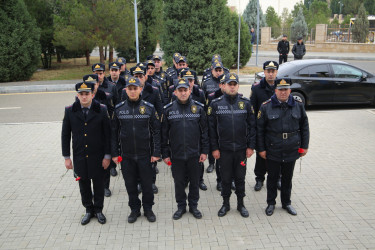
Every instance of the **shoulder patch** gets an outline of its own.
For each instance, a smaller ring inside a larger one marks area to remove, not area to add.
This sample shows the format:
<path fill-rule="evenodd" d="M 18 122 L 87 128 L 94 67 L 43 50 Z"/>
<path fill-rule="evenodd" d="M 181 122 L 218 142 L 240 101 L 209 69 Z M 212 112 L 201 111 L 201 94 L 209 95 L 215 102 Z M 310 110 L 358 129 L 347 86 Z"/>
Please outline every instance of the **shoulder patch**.
<path fill-rule="evenodd" d="M 293 97 L 293 98 L 296 102 L 301 103 L 303 102 L 298 98 L 299 97 L 293 96 Z"/>
<path fill-rule="evenodd" d="M 119 103 L 114 107 L 117 108 L 121 106 L 124 105 L 125 101 Z"/>
<path fill-rule="evenodd" d="M 142 100 L 144 104 L 150 107 L 154 107 L 154 105 L 146 101 Z"/>
<path fill-rule="evenodd" d="M 211 97 L 215 95 L 215 92 L 210 93 L 208 96 L 210 96 Z"/>
<path fill-rule="evenodd" d="M 172 102 L 169 103 L 163 107 L 165 109 L 171 106 L 172 104 Z"/>
<path fill-rule="evenodd" d="M 221 96 L 212 100 L 212 103 L 222 100 L 223 96 Z"/>
<path fill-rule="evenodd" d="M 202 107 L 204 107 L 204 104 L 201 103 L 195 100 L 194 99 L 194 103 L 201 106 Z"/>

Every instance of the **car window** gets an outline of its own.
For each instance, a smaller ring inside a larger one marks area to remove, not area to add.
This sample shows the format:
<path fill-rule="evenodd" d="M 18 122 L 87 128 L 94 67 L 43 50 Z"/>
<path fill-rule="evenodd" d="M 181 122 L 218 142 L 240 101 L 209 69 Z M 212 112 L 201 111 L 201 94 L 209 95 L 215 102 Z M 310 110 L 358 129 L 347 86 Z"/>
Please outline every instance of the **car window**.
<path fill-rule="evenodd" d="M 305 77 L 321 77 L 319 78 L 325 77 L 329 77 L 329 70 L 328 65 L 324 64 L 322 65 L 313 65 L 306 67 L 302 69 L 298 72 L 298 76 Z"/>
<path fill-rule="evenodd" d="M 362 76 L 362 71 L 348 65 L 336 64 L 332 64 L 332 68 L 334 73 L 334 76 L 337 78 L 345 78 L 360 79 Z"/>

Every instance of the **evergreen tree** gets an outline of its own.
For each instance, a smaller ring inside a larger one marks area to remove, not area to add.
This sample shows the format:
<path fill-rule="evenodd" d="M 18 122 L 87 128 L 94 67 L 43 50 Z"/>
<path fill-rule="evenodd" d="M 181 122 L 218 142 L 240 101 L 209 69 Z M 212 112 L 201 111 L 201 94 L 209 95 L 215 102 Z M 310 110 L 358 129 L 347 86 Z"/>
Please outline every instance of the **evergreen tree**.
<path fill-rule="evenodd" d="M 253 28 L 256 30 L 257 26 L 257 0 L 250 0 L 247 5 L 243 13 L 243 18 L 244 20 L 248 25 L 250 29 Z M 263 14 L 263 12 L 260 6 L 259 7 L 259 16 L 260 28 L 263 27 L 267 26 L 266 22 L 265 17 Z"/>
<path fill-rule="evenodd" d="M 43 66 L 46 69 L 51 67 L 51 57 L 55 54 L 54 50 L 53 41 L 54 28 L 53 23 L 53 7 L 51 2 L 46 0 L 24 0 L 25 3 L 30 14 L 36 21 L 38 28 L 41 30 L 40 41 L 42 56 L 41 58 Z"/>
<path fill-rule="evenodd" d="M 164 52 L 164 58 L 169 66 L 171 63 L 173 53 L 177 52 L 187 56 L 189 67 L 201 72 L 203 70 L 211 65 L 211 59 L 213 54 L 217 53 L 221 55 L 224 66 L 231 67 L 234 60 L 233 53 L 235 45 L 235 37 L 230 35 L 232 31 L 231 19 L 229 9 L 226 5 L 226 0 L 209 0 L 205 1 L 197 0 L 164 0 L 164 26 L 161 38 L 161 46 Z"/>
<path fill-rule="evenodd" d="M 240 44 L 240 66 L 242 67 L 246 65 L 249 60 L 251 56 L 251 37 L 250 32 L 246 23 L 241 16 Z M 238 59 L 238 27 L 239 17 L 237 13 L 235 12 L 231 12 L 231 16 L 233 25 L 232 31 L 233 31 L 231 35 L 235 37 L 235 41 L 234 42 L 236 46 L 234 46 L 233 55 L 234 60 L 232 64 L 237 66 Z"/>
<path fill-rule="evenodd" d="M 331 14 L 331 12 L 328 6 L 327 2 L 320 0 L 314 0 L 311 4 L 309 9 L 308 12 L 308 16 L 306 19 L 308 26 L 309 29 L 317 27 L 316 26 L 316 24 L 329 24 L 329 18 Z"/>
<path fill-rule="evenodd" d="M 364 5 L 365 4 L 361 4 L 358 11 L 358 14 L 354 23 L 352 31 L 353 37 L 353 42 L 364 43 L 365 43 L 369 32 L 369 22 L 367 17 L 366 12 Z"/>
<path fill-rule="evenodd" d="M 295 43 L 297 40 L 297 39 L 299 36 L 306 37 L 308 33 L 308 28 L 303 15 L 303 11 L 301 7 L 300 9 L 297 16 L 294 20 L 291 26 L 291 41 Z"/>
<path fill-rule="evenodd" d="M 39 40 L 40 36 L 40 30 L 37 28 L 36 23 L 27 10 L 25 3 L 21 0 L 0 0 L 0 32 L 0 73 L 1 77 L 0 81 L 10 81 L 27 80 L 30 78 L 37 68 L 41 52 Z"/>
<path fill-rule="evenodd" d="M 269 6 L 266 11 L 266 21 L 268 26 L 271 27 L 271 37 L 276 38 L 280 35 L 281 35 L 280 29 L 281 27 L 281 21 L 275 10 L 272 6 Z"/>

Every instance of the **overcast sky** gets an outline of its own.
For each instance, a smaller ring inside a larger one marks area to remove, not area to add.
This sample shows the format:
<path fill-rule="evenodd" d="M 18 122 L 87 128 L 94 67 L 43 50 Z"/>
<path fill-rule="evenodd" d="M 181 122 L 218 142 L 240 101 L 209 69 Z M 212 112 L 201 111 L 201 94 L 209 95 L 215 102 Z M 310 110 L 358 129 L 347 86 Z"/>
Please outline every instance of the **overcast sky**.
<path fill-rule="evenodd" d="M 280 15 L 283 9 L 284 8 L 288 8 L 290 13 L 296 3 L 302 1 L 300 0 L 259 0 L 260 5 L 262 9 L 263 13 L 265 13 L 267 8 L 272 5 L 277 13 Z M 228 2 L 228 6 L 236 6 L 241 12 L 241 14 L 246 7 L 249 1 L 250 0 L 227 0 Z"/>

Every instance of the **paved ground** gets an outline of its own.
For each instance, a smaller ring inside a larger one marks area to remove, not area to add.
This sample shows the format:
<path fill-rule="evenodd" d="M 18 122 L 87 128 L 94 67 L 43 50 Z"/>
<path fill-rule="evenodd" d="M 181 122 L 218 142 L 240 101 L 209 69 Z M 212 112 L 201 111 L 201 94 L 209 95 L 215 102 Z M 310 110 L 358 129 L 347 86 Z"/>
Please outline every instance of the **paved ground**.
<path fill-rule="evenodd" d="M 157 177 L 159 192 L 155 197 L 154 210 L 157 216 L 157 222 L 149 224 L 143 215 L 135 224 L 127 224 L 127 217 L 130 211 L 127 205 L 128 200 L 122 176 L 112 177 L 111 182 L 112 197 L 106 198 L 104 212 L 107 217 L 107 224 L 101 225 L 95 219 L 85 226 L 80 226 L 80 220 L 85 211 L 81 205 L 78 183 L 74 181 L 71 171 L 63 177 L 65 170 L 61 154 L 60 137 L 63 106 L 72 101 L 73 93 L 23 94 L 28 101 L 23 103 L 20 95 L 0 95 L 0 164 L 0 249 L 42 248 L 53 249 L 137 249 L 141 248 L 160 249 L 294 249 L 372 249 L 375 244 L 375 167 L 374 143 L 375 139 L 375 112 L 373 107 L 339 108 L 313 108 L 308 111 L 311 133 L 311 141 L 308 155 L 302 160 L 302 172 L 297 161 L 293 184 L 292 201 L 299 214 L 294 217 L 282 210 L 279 202 L 274 216 L 268 217 L 264 214 L 266 194 L 266 188 L 257 193 L 252 189 L 255 183 L 253 171 L 254 159 L 250 158 L 247 168 L 245 204 L 250 212 L 250 218 L 243 219 L 235 209 L 236 199 L 231 197 L 232 210 L 223 219 L 216 216 L 221 204 L 221 197 L 215 189 L 215 174 L 205 174 L 205 181 L 209 189 L 205 192 L 201 191 L 199 205 L 204 217 L 199 221 L 187 213 L 180 221 L 173 221 L 171 217 L 176 208 L 171 170 L 164 164 L 159 164 L 160 173 Z M 8 107 L 11 98 L 13 107 L 19 103 L 19 109 L 1 109 Z M 248 96 L 248 87 L 241 91 Z"/>

